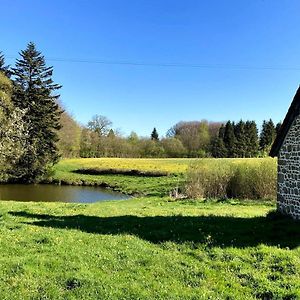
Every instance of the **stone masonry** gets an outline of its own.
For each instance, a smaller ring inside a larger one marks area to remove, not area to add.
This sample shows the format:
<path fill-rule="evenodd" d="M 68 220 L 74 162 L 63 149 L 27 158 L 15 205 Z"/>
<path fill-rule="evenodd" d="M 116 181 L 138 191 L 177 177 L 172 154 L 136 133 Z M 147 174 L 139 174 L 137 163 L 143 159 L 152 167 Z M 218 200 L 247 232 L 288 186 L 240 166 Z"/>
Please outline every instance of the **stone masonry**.
<path fill-rule="evenodd" d="M 294 120 L 288 132 L 280 149 L 278 157 L 278 182 L 277 203 L 277 207 L 280 212 L 287 214 L 291 216 L 295 219 L 300 219 L 300 116 L 297 116 Z"/>

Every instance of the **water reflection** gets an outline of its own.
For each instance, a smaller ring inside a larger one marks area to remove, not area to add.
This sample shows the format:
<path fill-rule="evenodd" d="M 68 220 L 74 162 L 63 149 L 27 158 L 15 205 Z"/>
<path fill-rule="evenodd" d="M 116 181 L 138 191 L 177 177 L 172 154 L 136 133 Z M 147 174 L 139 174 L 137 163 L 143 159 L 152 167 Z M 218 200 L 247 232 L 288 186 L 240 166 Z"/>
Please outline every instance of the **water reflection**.
<path fill-rule="evenodd" d="M 41 184 L 33 185 L 11 184 L 7 184 L 3 185 L 0 185 L 0 200 L 30 201 L 41 202 L 55 202 L 90 203 L 101 201 L 111 200 L 115 200 L 128 199 L 129 196 L 102 188 L 98 187 L 80 186 L 65 186 L 53 185 Z"/>

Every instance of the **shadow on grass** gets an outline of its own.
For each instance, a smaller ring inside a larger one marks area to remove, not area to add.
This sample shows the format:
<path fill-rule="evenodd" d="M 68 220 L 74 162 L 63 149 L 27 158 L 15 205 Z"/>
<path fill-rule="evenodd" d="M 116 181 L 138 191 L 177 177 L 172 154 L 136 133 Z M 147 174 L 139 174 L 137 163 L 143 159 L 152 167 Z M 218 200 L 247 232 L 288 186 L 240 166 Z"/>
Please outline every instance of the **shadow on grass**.
<path fill-rule="evenodd" d="M 170 241 L 181 244 L 185 242 L 202 243 L 208 246 L 230 247 L 229 246 L 242 248 L 261 244 L 293 248 L 300 246 L 300 223 L 287 218 L 282 218 L 274 219 L 263 217 L 243 218 L 223 216 L 164 216 L 142 217 L 129 215 L 109 217 L 101 217 L 81 215 L 59 216 L 44 214 L 36 214 L 22 211 L 9 213 L 14 216 L 33 219 L 25 224 L 38 226 L 65 229 L 74 229 L 89 233 L 113 235 L 126 234 L 133 235 L 150 242 L 155 243 Z"/>

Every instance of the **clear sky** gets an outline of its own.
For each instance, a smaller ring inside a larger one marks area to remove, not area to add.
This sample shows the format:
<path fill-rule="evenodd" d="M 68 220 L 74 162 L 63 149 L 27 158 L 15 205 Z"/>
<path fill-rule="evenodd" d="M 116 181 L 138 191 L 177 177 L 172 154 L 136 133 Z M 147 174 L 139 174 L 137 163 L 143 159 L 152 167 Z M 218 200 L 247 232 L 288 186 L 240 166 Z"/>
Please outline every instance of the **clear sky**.
<path fill-rule="evenodd" d="M 33 41 L 45 56 L 49 65 L 54 65 L 54 80 L 63 85 L 60 96 L 65 105 L 78 121 L 84 124 L 95 114 L 105 115 L 112 120 L 115 128 L 121 128 L 125 135 L 134 130 L 140 135 L 149 135 L 155 125 L 160 135 L 167 133 L 167 129 L 180 120 L 198 120 L 205 119 L 216 121 L 247 119 L 255 120 L 260 124 L 263 119 L 271 118 L 276 122 L 283 119 L 300 81 L 300 29 L 299 22 L 300 0 L 212 0 L 208 1 L 194 0 L 91 0 L 87 1 L 73 0 L 0 0 L 1 7 L 0 30 L 0 48 L 8 57 L 7 61 L 12 64 L 17 54 L 29 41 Z M 111 62 L 114 64 L 104 64 L 99 62 Z"/>

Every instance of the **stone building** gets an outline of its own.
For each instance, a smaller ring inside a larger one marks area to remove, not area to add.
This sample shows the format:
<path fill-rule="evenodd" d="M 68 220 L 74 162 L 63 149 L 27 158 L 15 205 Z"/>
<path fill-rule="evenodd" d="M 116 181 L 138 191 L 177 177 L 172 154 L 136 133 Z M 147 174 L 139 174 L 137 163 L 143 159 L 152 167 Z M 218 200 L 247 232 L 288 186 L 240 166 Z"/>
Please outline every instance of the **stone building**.
<path fill-rule="evenodd" d="M 269 155 L 273 157 L 278 156 L 278 172 L 277 195 L 277 209 L 281 212 L 289 215 L 296 219 L 300 219 L 300 88 L 299 88 L 292 102 L 278 134 L 273 144 Z"/>

